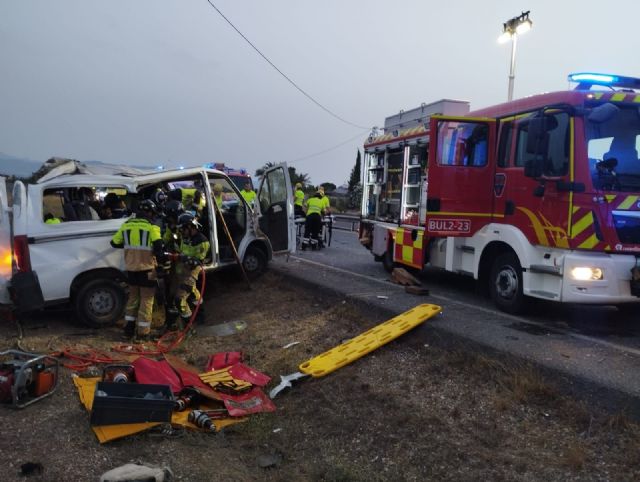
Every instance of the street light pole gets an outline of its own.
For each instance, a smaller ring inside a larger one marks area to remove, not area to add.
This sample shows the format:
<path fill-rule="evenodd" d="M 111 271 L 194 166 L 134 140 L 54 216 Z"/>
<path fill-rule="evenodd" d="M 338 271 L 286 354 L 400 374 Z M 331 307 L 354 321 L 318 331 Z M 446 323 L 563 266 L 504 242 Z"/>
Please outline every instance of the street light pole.
<path fill-rule="evenodd" d="M 515 75 L 515 59 L 518 35 L 528 31 L 532 25 L 529 15 L 530 11 L 522 12 L 521 15 L 508 20 L 503 25 L 503 32 L 498 41 L 501 43 L 511 40 L 512 45 L 510 67 L 508 90 L 508 101 L 512 101 L 513 97 L 513 91 Z"/>
<path fill-rule="evenodd" d="M 512 48 L 511 49 L 511 55 L 510 70 L 508 88 L 508 101 L 513 101 L 513 91 L 515 75 L 515 62 L 517 41 L 517 37 L 518 37 L 517 33 L 513 33 L 511 37 Z"/>

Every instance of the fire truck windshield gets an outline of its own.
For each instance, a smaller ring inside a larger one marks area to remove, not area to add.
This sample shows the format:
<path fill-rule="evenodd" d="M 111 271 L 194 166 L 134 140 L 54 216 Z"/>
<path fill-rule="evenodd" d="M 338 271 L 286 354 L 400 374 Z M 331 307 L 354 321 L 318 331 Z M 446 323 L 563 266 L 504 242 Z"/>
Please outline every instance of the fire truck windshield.
<path fill-rule="evenodd" d="M 640 192 L 640 111 L 638 106 L 617 104 L 612 110 L 612 104 L 607 104 L 609 115 L 603 116 L 585 116 L 586 138 L 590 170 L 594 188 L 598 190 L 604 190 L 626 192 Z"/>

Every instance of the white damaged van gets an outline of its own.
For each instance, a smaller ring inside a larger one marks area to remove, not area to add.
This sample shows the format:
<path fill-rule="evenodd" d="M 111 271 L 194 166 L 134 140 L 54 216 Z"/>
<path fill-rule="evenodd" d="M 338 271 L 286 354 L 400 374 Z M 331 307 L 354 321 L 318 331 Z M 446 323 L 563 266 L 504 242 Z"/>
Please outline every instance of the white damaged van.
<path fill-rule="evenodd" d="M 10 206 L 7 197 L 6 179 L 0 177 L 0 303 L 23 312 L 61 303 L 72 302 L 79 319 L 91 326 L 109 325 L 121 316 L 126 299 L 122 251 L 113 249 L 108 242 L 124 221 L 123 217 L 113 218 L 113 213 L 104 207 L 104 199 L 117 197 L 126 216 L 135 211 L 138 202 L 159 190 L 197 189 L 205 195 L 206 203 L 202 217 L 203 231 L 211 241 L 211 252 L 205 263 L 205 270 L 210 271 L 237 264 L 230 240 L 236 248 L 245 270 L 250 276 L 262 272 L 274 254 L 295 252 L 295 231 L 291 183 L 286 165 L 282 164 L 273 167 L 264 174 L 253 206 L 248 205 L 233 182 L 223 172 L 211 169 L 195 168 L 144 173 L 124 167 L 120 169 L 92 168 L 76 161 L 70 161 L 51 171 L 33 184 L 14 182 Z M 216 213 L 212 196 L 215 184 L 217 192 L 223 191 L 222 208 Z"/>

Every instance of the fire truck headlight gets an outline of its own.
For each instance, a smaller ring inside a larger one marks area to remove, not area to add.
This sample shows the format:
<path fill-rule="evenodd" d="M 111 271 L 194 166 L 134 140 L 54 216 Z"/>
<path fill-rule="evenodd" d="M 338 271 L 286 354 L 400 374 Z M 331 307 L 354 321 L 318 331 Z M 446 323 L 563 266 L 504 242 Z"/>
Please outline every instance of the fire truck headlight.
<path fill-rule="evenodd" d="M 571 271 L 571 275 L 573 279 L 581 281 L 598 280 L 603 280 L 603 271 L 601 268 L 587 267 L 574 267 Z"/>

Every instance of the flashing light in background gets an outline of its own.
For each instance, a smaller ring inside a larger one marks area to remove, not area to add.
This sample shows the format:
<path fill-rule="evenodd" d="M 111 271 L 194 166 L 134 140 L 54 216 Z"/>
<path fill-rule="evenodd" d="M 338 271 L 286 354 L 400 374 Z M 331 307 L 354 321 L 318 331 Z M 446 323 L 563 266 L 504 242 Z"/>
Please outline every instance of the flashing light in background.
<path fill-rule="evenodd" d="M 4 250 L 0 250 L 0 276 L 5 277 L 9 277 L 12 273 L 12 261 L 13 261 L 12 257 L 11 250 L 7 249 L 2 249 Z"/>
<path fill-rule="evenodd" d="M 181 165 L 179 166 L 178 167 L 179 170 L 184 170 L 185 168 L 185 166 Z"/>
<path fill-rule="evenodd" d="M 165 168 L 165 166 L 163 165 L 158 165 L 157 167 L 156 165 L 156 170 L 164 170 Z"/>
<path fill-rule="evenodd" d="M 576 82 L 585 82 L 585 81 L 604 84 L 608 84 L 616 82 L 619 80 L 617 76 L 607 74 L 589 73 L 575 73 L 569 75 L 569 81 Z"/>

